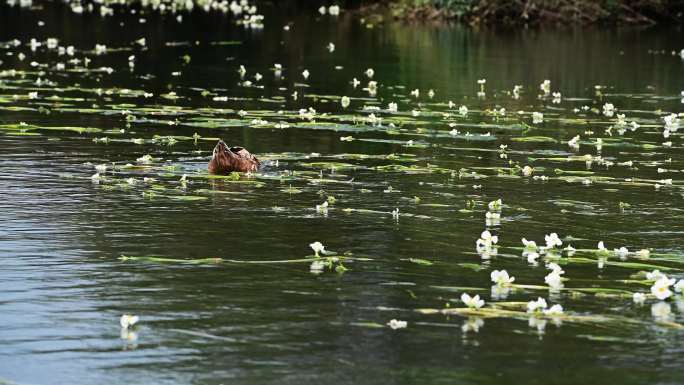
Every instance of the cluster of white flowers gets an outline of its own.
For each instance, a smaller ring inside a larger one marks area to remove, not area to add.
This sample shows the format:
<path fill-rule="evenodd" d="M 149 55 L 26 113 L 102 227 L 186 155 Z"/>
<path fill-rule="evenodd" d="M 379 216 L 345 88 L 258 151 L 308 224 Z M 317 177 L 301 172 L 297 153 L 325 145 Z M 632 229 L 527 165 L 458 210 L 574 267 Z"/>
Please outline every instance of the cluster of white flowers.
<path fill-rule="evenodd" d="M 299 117 L 302 119 L 312 121 L 314 120 L 316 115 L 316 111 L 314 108 L 310 107 L 307 109 L 300 109 L 299 112 Z"/>
<path fill-rule="evenodd" d="M 547 302 L 544 298 L 538 297 L 537 300 L 527 302 L 527 312 L 531 314 L 543 314 L 547 316 L 559 316 L 564 313 L 563 308 L 560 304 L 556 304 L 548 308 Z"/>
<path fill-rule="evenodd" d="M 544 80 L 540 85 L 540 90 L 545 94 L 543 95 L 547 95 L 551 93 L 551 84 L 550 80 Z"/>
<path fill-rule="evenodd" d="M 533 112 L 532 115 L 533 123 L 536 124 L 542 123 L 544 118 L 542 113 L 540 112 Z"/>
<path fill-rule="evenodd" d="M 679 128 L 681 120 L 680 119 L 680 115 L 673 113 L 664 117 L 663 118 L 665 124 L 663 132 L 663 137 L 667 139 L 670 137 L 671 133 L 676 132 Z"/>
<path fill-rule="evenodd" d="M 603 114 L 608 117 L 612 117 L 613 116 L 615 112 L 615 108 L 613 104 L 609 103 L 605 103 L 603 106 Z"/>

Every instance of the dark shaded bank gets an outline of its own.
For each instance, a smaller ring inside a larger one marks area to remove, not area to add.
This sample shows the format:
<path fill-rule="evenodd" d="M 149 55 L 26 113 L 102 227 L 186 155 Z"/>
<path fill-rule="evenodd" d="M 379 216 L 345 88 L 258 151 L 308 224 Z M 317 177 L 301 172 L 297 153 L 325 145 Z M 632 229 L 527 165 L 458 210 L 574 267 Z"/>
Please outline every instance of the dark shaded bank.
<path fill-rule="evenodd" d="M 680 0 L 381 0 L 361 2 L 363 11 L 372 12 L 389 9 L 395 18 L 411 20 L 459 20 L 472 24 L 601 24 L 676 24 L 684 22 L 684 1 Z"/>

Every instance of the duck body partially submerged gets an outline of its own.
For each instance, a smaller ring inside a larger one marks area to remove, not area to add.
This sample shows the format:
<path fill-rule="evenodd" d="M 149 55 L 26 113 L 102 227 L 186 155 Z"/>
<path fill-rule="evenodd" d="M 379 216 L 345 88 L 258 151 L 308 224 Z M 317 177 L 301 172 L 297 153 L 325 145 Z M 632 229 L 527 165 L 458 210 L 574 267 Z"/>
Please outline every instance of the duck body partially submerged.
<path fill-rule="evenodd" d="M 244 148 L 239 146 L 229 147 L 220 139 L 213 151 L 213 155 L 208 165 L 209 172 L 213 174 L 228 174 L 232 172 L 252 172 L 257 171 L 261 163 L 257 158 Z"/>

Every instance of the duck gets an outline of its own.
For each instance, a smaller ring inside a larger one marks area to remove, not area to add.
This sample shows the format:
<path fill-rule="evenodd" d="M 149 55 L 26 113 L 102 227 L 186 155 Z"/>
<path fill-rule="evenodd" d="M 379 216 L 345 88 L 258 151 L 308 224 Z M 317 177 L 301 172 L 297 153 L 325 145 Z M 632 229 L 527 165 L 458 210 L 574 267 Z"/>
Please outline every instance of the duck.
<path fill-rule="evenodd" d="M 261 164 L 259 160 L 246 149 L 238 146 L 230 147 L 222 140 L 219 140 L 214 148 L 212 157 L 208 165 L 209 172 L 213 174 L 228 174 L 232 172 L 256 172 Z"/>

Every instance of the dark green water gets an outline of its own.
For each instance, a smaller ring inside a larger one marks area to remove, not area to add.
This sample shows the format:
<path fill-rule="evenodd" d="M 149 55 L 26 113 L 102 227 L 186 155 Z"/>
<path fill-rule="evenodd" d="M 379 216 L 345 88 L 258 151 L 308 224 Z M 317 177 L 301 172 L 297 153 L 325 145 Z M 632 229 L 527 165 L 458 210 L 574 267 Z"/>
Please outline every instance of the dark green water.
<path fill-rule="evenodd" d="M 106 18 L 71 13 L 66 6 L 47 2 L 32 11 L 0 5 L 0 357 L 0 383 L 41 384 L 261 384 L 476 384 L 678 384 L 684 382 L 684 296 L 677 292 L 663 302 L 649 296 L 643 305 L 632 302 L 632 292 L 650 293 L 642 271 L 667 268 L 668 277 L 684 278 L 683 128 L 663 137 L 664 116 L 683 111 L 684 60 L 670 52 L 684 48 L 681 29 L 490 30 L 383 23 L 367 29 L 355 15 L 321 16 L 314 10 L 263 5 L 264 30 L 250 30 L 234 25 L 229 17 L 198 12 L 178 24 L 173 17 L 116 15 Z M 236 180 L 209 179 L 205 168 L 218 137 L 253 151 L 265 163 L 259 173 Z M 550 292 L 545 285 L 545 255 L 532 265 L 522 254 L 522 236 L 543 245 L 544 235 L 554 232 L 578 250 L 574 256 L 546 257 L 566 270 L 564 290 Z M 347 272 L 310 273 L 309 262 L 249 264 L 245 262 L 312 258 L 309 244 L 318 240 L 338 254 L 371 260 L 343 262 Z M 464 291 L 486 299 L 485 309 L 509 309 L 515 312 L 432 313 L 418 309 L 464 308 L 459 299 Z M 540 296 L 565 308 L 564 317 L 532 317 L 525 314 L 525 303 Z M 503 295 L 491 288 L 490 271 L 504 269 L 522 285 Z M 498 255 L 482 258 L 474 244 L 485 228 L 499 236 Z M 485 223 L 488 201 L 503 199 L 500 221 Z M 73 57 L 45 47 L 50 36 L 76 48 Z M 121 331 L 118 318 L 126 312 L 142 317 L 132 332 Z M 610 250 L 624 246 L 631 252 L 625 257 L 594 253 L 599 240 Z M 626 115 L 626 126 L 601 113 L 605 102 Z M 374 68 L 377 96 L 366 93 L 366 68 Z M 563 99 L 537 96 L 545 78 Z M 547 180 L 524 176 L 518 168 L 528 165 Z M 384 325 L 391 319 L 406 320 L 407 328 L 394 330 Z M 253 85 L 245 86 L 237 70 L 243 64 Z M 480 78 L 487 78 L 485 98 L 476 97 Z M 109 165 L 98 182 L 90 179 L 100 164 Z M 300 118 L 299 109 L 315 108 L 315 119 Z M 330 196 L 336 198 L 325 213 L 315 208 Z M 580 134 L 580 148 L 574 151 L 566 142 Z M 120 256 L 173 258 L 166 262 L 144 258 L 121 260 Z M 108 52 L 96 56 L 94 44 L 106 44 Z M 509 93 L 517 85 L 524 85 L 519 100 Z M 182 263 L 208 257 L 224 260 L 204 263 Z M 492 108 L 506 108 L 506 116 L 492 117 Z M 543 123 L 532 123 L 534 110 L 544 114 Z M 383 118 L 380 126 L 367 121 L 371 113 Z M 141 165 L 136 159 L 149 154 L 155 161 Z M 342 95 L 352 98 L 348 109 L 340 106 Z M 154 137 L 176 135 L 174 145 Z M 282 77 L 274 76 L 273 64 L 282 64 Z M 465 118 L 457 112 L 462 104 L 470 110 Z M 387 111 L 389 102 L 398 103 L 398 112 Z M 414 263 L 409 258 L 429 260 L 433 265 Z M 633 253 L 649 248 L 649 259 Z M 31 38 L 44 44 L 31 51 Z M 135 68 L 129 70 L 129 55 L 135 55 Z M 145 36 L 145 48 L 132 42 Z M 499 145 L 508 146 L 502 159 Z"/>

